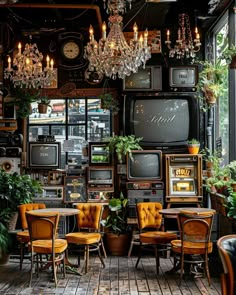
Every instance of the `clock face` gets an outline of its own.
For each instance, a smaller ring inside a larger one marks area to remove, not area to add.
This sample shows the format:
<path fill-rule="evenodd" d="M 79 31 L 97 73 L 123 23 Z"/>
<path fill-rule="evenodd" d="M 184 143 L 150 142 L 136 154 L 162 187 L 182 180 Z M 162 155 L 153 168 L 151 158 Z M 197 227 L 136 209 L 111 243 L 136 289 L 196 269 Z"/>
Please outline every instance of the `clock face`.
<path fill-rule="evenodd" d="M 80 48 L 78 44 L 76 42 L 72 41 L 67 41 L 69 42 L 65 42 L 62 47 L 62 52 L 65 58 L 69 59 L 70 60 L 76 59 L 80 54 Z"/>

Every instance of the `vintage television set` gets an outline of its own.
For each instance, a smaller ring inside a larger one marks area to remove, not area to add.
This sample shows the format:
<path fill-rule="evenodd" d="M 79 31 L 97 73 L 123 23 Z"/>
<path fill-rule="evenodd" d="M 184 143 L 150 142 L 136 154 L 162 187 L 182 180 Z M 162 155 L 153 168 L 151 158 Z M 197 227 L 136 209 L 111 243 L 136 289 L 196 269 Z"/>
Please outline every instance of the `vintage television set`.
<path fill-rule="evenodd" d="M 126 160 L 127 166 L 127 179 L 130 181 L 158 181 L 162 179 L 162 152 L 159 150 L 133 150 L 132 153 L 132 159 L 131 156 L 127 156 L 127 162 Z"/>
<path fill-rule="evenodd" d="M 60 168 L 61 149 L 61 145 L 60 142 L 29 142 L 28 145 L 28 168 L 33 169 L 47 169 L 47 170 Z"/>
<path fill-rule="evenodd" d="M 198 80 L 198 67 L 193 65 L 191 66 L 171 66 L 169 69 L 169 86 L 171 91 L 196 91 L 196 88 Z"/>
<path fill-rule="evenodd" d="M 128 96 L 126 95 L 124 99 L 123 114 L 123 128 L 125 135 L 134 135 L 142 138 L 140 144 L 144 147 L 152 147 L 166 153 L 187 153 L 187 141 L 192 138 L 199 139 L 199 104 L 197 99 L 193 93 L 169 93 L 171 92 L 154 95 L 142 95 L 133 94 Z"/>
<path fill-rule="evenodd" d="M 106 166 L 111 164 L 112 160 L 111 154 L 109 150 L 107 150 L 107 148 L 108 142 L 89 142 L 89 165 L 100 165 L 100 166 L 104 165 Z"/>
<path fill-rule="evenodd" d="M 146 66 L 145 69 L 141 68 L 139 69 L 137 73 L 131 73 L 131 75 L 125 77 L 123 81 L 123 91 L 161 91 L 162 89 L 162 67 L 160 66 Z"/>
<path fill-rule="evenodd" d="M 114 170 L 113 166 L 100 166 L 102 167 L 96 166 L 89 166 L 87 169 L 87 178 L 88 188 L 89 190 L 93 189 L 95 190 L 104 189 L 104 191 L 111 190 L 112 192 L 114 185 Z"/>

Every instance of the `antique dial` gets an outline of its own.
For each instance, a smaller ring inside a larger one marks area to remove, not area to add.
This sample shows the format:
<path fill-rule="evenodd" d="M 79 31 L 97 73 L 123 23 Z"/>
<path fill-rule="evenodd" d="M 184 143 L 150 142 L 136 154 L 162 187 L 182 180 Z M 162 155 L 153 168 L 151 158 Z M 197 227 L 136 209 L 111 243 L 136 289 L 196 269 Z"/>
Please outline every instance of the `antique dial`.
<path fill-rule="evenodd" d="M 76 42 L 72 41 L 68 41 L 64 43 L 62 47 L 62 52 L 65 58 L 72 60 L 77 58 L 80 54 L 80 48 L 78 44 Z"/>

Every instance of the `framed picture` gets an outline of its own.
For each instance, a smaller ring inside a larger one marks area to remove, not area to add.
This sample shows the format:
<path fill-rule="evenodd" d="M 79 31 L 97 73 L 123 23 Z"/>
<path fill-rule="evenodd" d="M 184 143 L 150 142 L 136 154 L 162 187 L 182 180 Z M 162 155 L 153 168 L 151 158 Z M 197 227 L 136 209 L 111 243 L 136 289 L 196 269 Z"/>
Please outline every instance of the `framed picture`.
<path fill-rule="evenodd" d="M 85 201 L 87 200 L 86 195 L 86 187 L 85 178 L 80 176 L 65 176 L 64 179 L 64 200 L 63 198 L 64 203 L 84 202 Z"/>

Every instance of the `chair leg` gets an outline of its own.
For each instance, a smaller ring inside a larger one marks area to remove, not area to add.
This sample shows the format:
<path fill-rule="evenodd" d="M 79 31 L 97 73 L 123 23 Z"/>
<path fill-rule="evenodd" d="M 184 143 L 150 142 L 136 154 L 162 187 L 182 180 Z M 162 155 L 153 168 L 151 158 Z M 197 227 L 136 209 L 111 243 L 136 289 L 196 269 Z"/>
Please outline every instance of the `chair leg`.
<path fill-rule="evenodd" d="M 88 271 L 89 259 L 89 245 L 85 245 L 85 273 L 89 272 Z"/>
<path fill-rule="evenodd" d="M 137 268 L 141 257 L 142 248 L 142 244 L 140 241 L 139 250 L 138 259 L 136 263 L 135 268 Z"/>
<path fill-rule="evenodd" d="M 209 269 L 208 258 L 207 252 L 205 255 L 205 270 L 207 277 L 209 285 L 210 286 L 211 285 L 211 281 Z"/>
<path fill-rule="evenodd" d="M 180 256 L 180 286 L 182 283 L 183 276 L 184 266 L 184 253 L 181 253 Z"/>
<path fill-rule="evenodd" d="M 55 287 L 57 287 L 57 267 L 55 261 L 55 253 L 53 253 L 52 256 L 52 264 L 53 278 L 55 283 Z"/>
<path fill-rule="evenodd" d="M 20 243 L 20 270 L 22 270 L 23 261 L 24 257 L 24 248 L 25 244 L 21 242 Z"/>
<path fill-rule="evenodd" d="M 105 268 L 105 264 L 102 257 L 100 247 L 98 244 L 98 254 L 101 262 L 103 266 L 103 268 Z"/>
<path fill-rule="evenodd" d="M 101 238 L 101 245 L 103 252 L 105 258 L 107 258 L 106 250 L 105 249 L 103 241 L 103 238 Z"/>
<path fill-rule="evenodd" d="M 158 245 L 154 246 L 155 253 L 156 265 L 156 273 L 159 274 L 159 268 L 160 264 L 159 255 Z"/>

